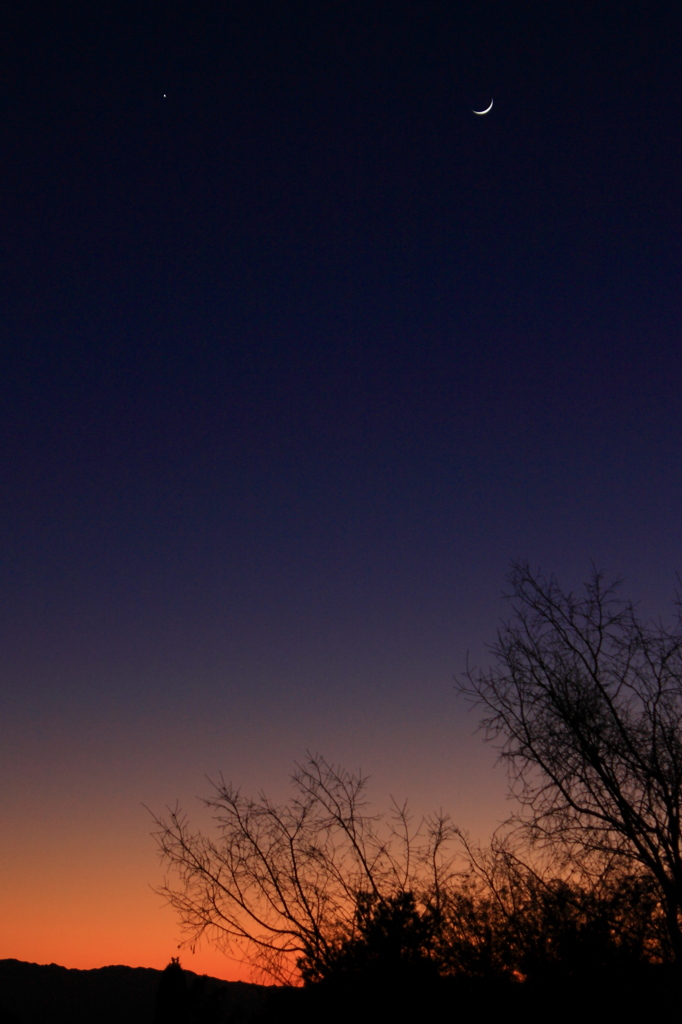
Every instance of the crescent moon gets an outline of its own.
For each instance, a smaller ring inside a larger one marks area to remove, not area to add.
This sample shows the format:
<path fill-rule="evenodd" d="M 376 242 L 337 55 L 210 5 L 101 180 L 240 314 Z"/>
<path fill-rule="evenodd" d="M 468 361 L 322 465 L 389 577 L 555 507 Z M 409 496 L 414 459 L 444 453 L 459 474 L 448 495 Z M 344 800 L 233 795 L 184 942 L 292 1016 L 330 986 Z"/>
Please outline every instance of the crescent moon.
<path fill-rule="evenodd" d="M 493 106 L 493 101 L 491 98 L 491 102 L 489 106 L 485 109 L 480 111 L 472 110 L 473 113 L 480 116 L 480 115 L 484 115 L 488 113 L 492 108 Z"/>

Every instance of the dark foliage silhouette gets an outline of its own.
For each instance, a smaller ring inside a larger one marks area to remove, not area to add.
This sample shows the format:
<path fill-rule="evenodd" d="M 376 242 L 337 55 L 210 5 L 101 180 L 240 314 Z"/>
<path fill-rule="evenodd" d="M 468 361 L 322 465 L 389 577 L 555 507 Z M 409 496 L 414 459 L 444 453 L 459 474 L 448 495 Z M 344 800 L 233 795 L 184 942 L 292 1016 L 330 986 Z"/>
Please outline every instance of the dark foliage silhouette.
<path fill-rule="evenodd" d="M 299 967 L 303 980 L 307 982 L 333 979 L 354 980 L 369 978 L 389 977 L 422 982 L 434 977 L 437 973 L 433 957 L 437 922 L 431 909 L 420 909 L 413 892 L 404 891 L 383 898 L 375 893 L 358 893 L 355 917 L 355 929 L 351 936 L 339 942 L 323 964 L 316 957 L 299 959 Z"/>
<path fill-rule="evenodd" d="M 482 978 L 537 980 L 632 970 L 651 961 L 666 960 L 668 952 L 666 930 L 654 882 L 647 874 L 624 874 L 614 869 L 604 872 L 601 877 L 578 879 L 552 874 L 548 864 L 543 872 L 523 862 L 509 841 L 496 840 L 484 851 L 467 846 L 468 868 L 449 891 L 441 909 L 434 953 L 441 974 Z"/>
<path fill-rule="evenodd" d="M 311 1019 L 342 1020 L 412 1019 L 424 1015 L 434 1015 L 440 992 L 438 969 L 432 955 L 434 942 L 435 918 L 431 911 L 420 906 L 413 892 L 401 891 L 389 897 L 373 893 L 358 894 L 353 933 L 337 944 L 324 963 L 303 958 L 298 962 L 302 977 L 309 989 L 308 1005 Z"/>

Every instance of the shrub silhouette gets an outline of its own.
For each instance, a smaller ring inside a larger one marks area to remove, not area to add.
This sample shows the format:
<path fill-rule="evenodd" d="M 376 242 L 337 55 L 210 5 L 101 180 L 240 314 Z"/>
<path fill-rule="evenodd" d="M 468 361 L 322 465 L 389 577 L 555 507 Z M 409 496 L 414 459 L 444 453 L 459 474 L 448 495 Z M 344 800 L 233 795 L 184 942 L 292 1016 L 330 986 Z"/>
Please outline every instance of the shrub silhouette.
<path fill-rule="evenodd" d="M 375 893 L 362 893 L 358 895 L 355 916 L 355 932 L 350 937 L 340 941 L 324 965 L 316 958 L 300 958 L 299 969 L 305 982 L 338 979 L 348 980 L 372 976 L 399 975 L 404 978 L 418 978 L 423 980 L 436 974 L 432 954 L 436 924 L 435 916 L 428 910 L 419 910 L 413 892 L 403 891 L 389 897 L 382 897 Z"/>
<path fill-rule="evenodd" d="M 404 1020 L 422 1014 L 432 1004 L 438 990 L 439 974 L 433 955 L 438 920 L 431 910 L 422 908 L 411 891 L 399 891 L 389 897 L 370 892 L 358 893 L 353 934 L 338 940 L 323 963 L 315 954 L 299 959 L 299 970 L 309 992 L 309 1019 L 373 1021 L 390 1018 Z"/>

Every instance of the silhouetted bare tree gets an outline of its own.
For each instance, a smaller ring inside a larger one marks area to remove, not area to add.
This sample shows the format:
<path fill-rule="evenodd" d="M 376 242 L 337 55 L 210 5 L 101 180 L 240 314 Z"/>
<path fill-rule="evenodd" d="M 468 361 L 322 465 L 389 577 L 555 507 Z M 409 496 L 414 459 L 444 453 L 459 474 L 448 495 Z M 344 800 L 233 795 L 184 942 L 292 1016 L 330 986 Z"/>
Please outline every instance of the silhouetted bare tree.
<path fill-rule="evenodd" d="M 320 757 L 310 757 L 294 774 L 295 798 L 282 807 L 263 796 L 251 801 L 221 779 L 215 786 L 215 795 L 203 803 L 214 812 L 217 839 L 190 830 L 186 816 L 177 808 L 156 821 L 158 842 L 163 858 L 173 869 L 180 884 L 165 883 L 161 891 L 179 914 L 190 945 L 206 934 L 224 951 L 253 964 L 280 982 L 298 981 L 302 971 L 310 978 L 321 977 L 339 959 L 339 950 L 362 934 L 363 908 L 372 907 L 371 920 L 379 921 L 385 908 L 398 910 L 400 894 L 410 893 L 417 906 L 437 907 L 453 874 L 447 845 L 455 832 L 443 816 L 425 819 L 414 829 L 406 807 L 395 805 L 389 817 L 366 813 L 365 778 L 332 766 Z"/>
<path fill-rule="evenodd" d="M 620 597 L 620 583 L 605 584 L 602 574 L 594 572 L 582 596 L 562 592 L 555 579 L 533 574 L 526 563 L 518 563 L 510 575 L 513 619 L 499 630 L 493 650 L 497 663 L 489 671 L 468 671 L 461 688 L 484 711 L 483 724 L 489 738 L 496 740 L 511 772 L 513 791 L 524 807 L 519 822 L 534 844 L 565 853 L 568 862 L 601 872 L 609 865 L 635 877 L 643 872 L 654 880 L 676 961 L 682 962 L 682 852 L 680 826 L 682 811 L 682 623 L 671 629 L 641 622 L 633 605 Z"/>

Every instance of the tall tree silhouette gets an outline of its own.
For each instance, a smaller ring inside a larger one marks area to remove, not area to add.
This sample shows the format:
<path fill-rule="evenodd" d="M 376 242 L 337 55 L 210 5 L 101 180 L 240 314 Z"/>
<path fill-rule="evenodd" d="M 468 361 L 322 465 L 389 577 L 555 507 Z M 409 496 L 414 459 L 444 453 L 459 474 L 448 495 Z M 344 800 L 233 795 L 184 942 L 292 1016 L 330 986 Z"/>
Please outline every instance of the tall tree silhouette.
<path fill-rule="evenodd" d="M 173 957 L 162 973 L 157 992 L 154 1024 L 186 1024 L 189 1010 L 186 979 L 178 958 Z"/>
<path fill-rule="evenodd" d="M 501 628 L 492 650 L 497 662 L 487 671 L 468 670 L 461 689 L 483 710 L 483 724 L 488 737 L 496 741 L 511 773 L 513 791 L 523 807 L 518 821 L 531 841 L 561 854 L 584 870 L 602 870 L 605 863 L 617 863 L 634 872 L 643 871 L 655 881 L 675 959 L 682 964 L 682 854 L 680 825 L 682 813 L 682 623 L 671 629 L 641 622 L 632 603 L 621 598 L 619 581 L 607 585 L 601 573 L 594 572 L 582 596 L 562 592 L 555 578 L 533 574 L 526 563 L 517 563 L 510 574 L 513 619 Z"/>

